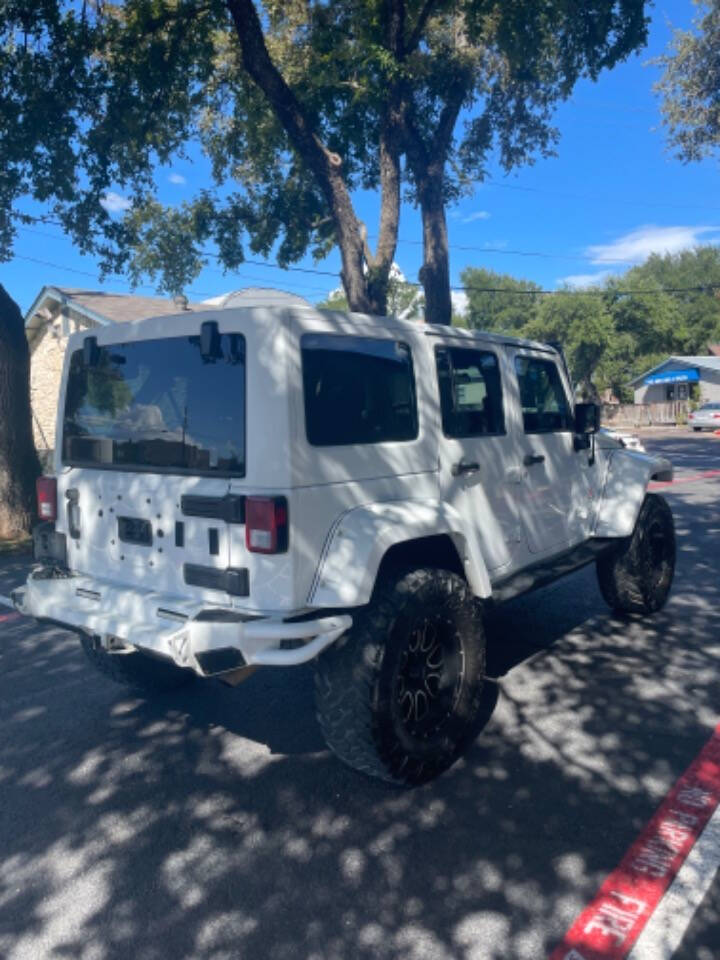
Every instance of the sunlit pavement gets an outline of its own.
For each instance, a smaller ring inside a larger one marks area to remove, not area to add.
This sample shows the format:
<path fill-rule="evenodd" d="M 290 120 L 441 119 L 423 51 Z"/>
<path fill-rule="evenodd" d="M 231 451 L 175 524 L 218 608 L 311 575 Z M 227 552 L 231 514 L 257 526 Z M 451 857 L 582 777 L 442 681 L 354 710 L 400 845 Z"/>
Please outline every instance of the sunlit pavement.
<path fill-rule="evenodd" d="M 311 668 L 260 672 L 234 691 L 212 682 L 148 702 L 93 674 L 72 635 L 0 612 L 0 955 L 10 960 L 52 958 L 327 960 L 401 958 L 405 960 L 544 960 L 623 855 L 720 721 L 720 477 L 675 484 L 663 491 L 675 511 L 680 550 L 676 584 L 668 607 L 649 621 L 614 619 L 602 602 L 592 568 L 496 611 L 488 622 L 490 679 L 486 688 L 485 726 L 465 759 L 437 782 L 412 792 L 396 791 L 344 768 L 326 752 L 313 716 Z M 685 431 L 644 433 L 647 449 L 671 456 L 682 478 L 720 466 L 720 438 Z M 716 960 L 720 955 L 720 887 L 717 878 L 689 925 L 675 960 Z M 0 595 L 23 579 L 28 558 L 0 556 Z"/>

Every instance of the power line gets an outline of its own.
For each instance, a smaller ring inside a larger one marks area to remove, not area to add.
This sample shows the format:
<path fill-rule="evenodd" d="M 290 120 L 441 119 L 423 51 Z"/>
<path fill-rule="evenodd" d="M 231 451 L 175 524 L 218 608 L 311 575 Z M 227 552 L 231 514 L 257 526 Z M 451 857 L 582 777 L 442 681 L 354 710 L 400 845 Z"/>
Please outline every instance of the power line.
<path fill-rule="evenodd" d="M 448 249 L 467 252 L 487 253 L 553 260 L 565 260 L 596 265 L 602 264 L 623 265 L 632 264 L 632 260 L 621 258 L 599 257 L 567 253 L 554 253 L 543 251 L 493 246 L 484 246 L 457 244 L 448 244 Z M 292 265 L 282 266 L 276 262 L 270 262 L 253 259 L 245 259 L 242 263 L 252 266 L 331 277 L 337 279 L 340 272 Z M 62 239 L 55 235 L 27 226 L 21 230 L 54 239 Z M 407 238 L 398 238 L 397 245 L 423 246 L 423 241 Z M 200 250 L 200 254 L 219 261 L 223 260 L 219 254 L 206 250 Z M 369 234 L 369 239 L 377 239 L 377 235 Z M 309 289 L 321 289 L 315 286 Z"/>
<path fill-rule="evenodd" d="M 598 202 L 610 205 L 619 205 L 653 207 L 675 209 L 720 210 L 720 207 L 695 204 L 674 204 L 663 201 L 635 200 L 630 199 L 568 193 L 544 188 L 525 186 L 514 184 L 503 183 L 490 178 L 484 182 L 501 189 L 513 190 L 523 192 L 537 193 L 560 197 L 566 199 Z"/>
<path fill-rule="evenodd" d="M 610 264 L 630 264 L 631 260 L 616 258 L 602 258 L 570 254 L 551 253 L 540 251 L 529 251 L 511 248 L 491 246 L 485 246 L 454 244 L 448 244 L 448 249 L 469 252 L 506 254 L 526 257 L 534 257 L 546 259 L 579 261 L 584 263 L 599 264 L 603 263 Z M 423 246 L 423 240 L 398 239 L 398 244 L 415 245 Z"/>
<path fill-rule="evenodd" d="M 687 287 L 679 287 L 647 289 L 603 289 L 581 288 L 553 290 L 538 289 L 534 290 L 512 290 L 501 288 L 493 288 L 469 286 L 451 286 L 451 290 L 455 292 L 474 292 L 526 296 L 556 295 L 570 292 L 582 295 L 589 295 L 606 296 L 610 294 L 620 296 L 657 296 L 665 294 L 696 293 L 711 293 L 715 291 L 720 291 L 720 283 L 718 284 L 709 284 Z M 415 286 L 421 286 L 418 284 L 411 284 Z"/>
<path fill-rule="evenodd" d="M 55 263 L 51 261 L 15 254 L 13 258 L 86 277 L 102 282 L 99 274 L 84 270 Z M 318 285 L 292 284 L 293 287 L 298 287 L 315 292 L 326 293 L 326 288 Z M 239 279 L 262 282 L 267 279 L 250 275 L 240 276 L 241 271 L 235 272 Z M 187 290 L 194 295 L 204 297 L 211 297 L 215 295 L 207 291 Z M 140 289 L 156 291 L 156 287 L 148 284 L 136 284 L 133 289 Z M 122 275 L 114 274 L 107 275 L 123 279 Z M 283 281 L 278 281 L 286 286 L 291 286 Z M 210 271 L 214 273 L 221 273 L 221 271 Z"/>
<path fill-rule="evenodd" d="M 672 287 L 648 289 L 582 289 L 574 291 L 583 295 L 605 296 L 609 293 L 618 296 L 657 296 L 665 294 L 696 293 L 711 293 L 720 290 L 720 283 L 680 287 Z M 455 292 L 474 292 L 518 296 L 541 296 L 554 295 L 569 292 L 565 289 L 557 290 L 535 289 L 523 290 L 511 290 L 504 288 L 483 287 L 472 285 L 452 285 L 450 289 Z M 61 265 L 53 262 L 31 257 L 16 255 L 17 259 L 93 278 L 99 280 L 99 276 L 91 272 Z M 323 275 L 337 276 L 324 271 L 314 271 L 307 267 L 303 272 L 310 273 L 317 272 Z M 421 289 L 423 284 L 405 280 L 406 285 Z M 212 296 L 208 292 L 188 291 L 199 296 Z M 148 285 L 138 285 L 142 289 L 156 289 Z M 257 262 L 264 266 L 273 265 Z M 279 267 L 275 269 L 287 269 Z"/>
<path fill-rule="evenodd" d="M 99 274 L 71 267 L 45 260 L 17 254 L 13 254 L 13 258 L 43 266 L 86 277 L 102 282 L 102 280 Z M 154 286 L 146 284 L 137 284 L 132 289 L 140 289 L 156 291 Z M 187 291 L 198 296 L 212 296 L 211 293 L 194 290 Z M 121 275 L 113 274 L 108 274 L 108 276 L 120 278 L 127 285 L 127 281 L 124 280 Z"/>

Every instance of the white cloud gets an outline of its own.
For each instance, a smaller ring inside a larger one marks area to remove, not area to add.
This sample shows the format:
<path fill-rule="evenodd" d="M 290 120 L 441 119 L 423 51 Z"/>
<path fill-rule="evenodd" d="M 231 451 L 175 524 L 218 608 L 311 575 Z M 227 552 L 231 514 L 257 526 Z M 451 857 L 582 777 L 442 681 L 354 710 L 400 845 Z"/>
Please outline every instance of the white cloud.
<path fill-rule="evenodd" d="M 573 288 L 582 288 L 595 286 L 601 284 L 608 276 L 612 275 L 612 271 L 608 270 L 604 270 L 594 274 L 584 274 L 572 275 L 561 278 L 557 281 L 559 285 L 563 285 Z"/>
<path fill-rule="evenodd" d="M 180 174 L 175 172 L 171 172 L 168 177 L 169 182 L 179 185 L 183 185 L 187 182 L 185 177 Z"/>
<path fill-rule="evenodd" d="M 720 226 L 680 226 L 664 227 L 653 225 L 645 225 L 622 236 L 611 243 L 588 246 L 586 252 L 592 263 L 599 264 L 610 260 L 630 264 L 642 263 L 652 254 L 675 254 L 694 247 L 701 243 L 703 238 L 708 240 L 712 234 L 719 234 Z"/>
<path fill-rule="evenodd" d="M 113 191 L 109 191 L 100 201 L 101 206 L 107 211 L 111 213 L 126 211 L 131 207 L 131 201 L 125 197 Z"/>
<path fill-rule="evenodd" d="M 468 311 L 469 302 L 467 293 L 460 291 L 451 291 L 452 312 L 460 316 L 465 316 Z"/>
<path fill-rule="evenodd" d="M 485 210 L 479 210 L 467 215 L 461 219 L 461 223 L 466 224 L 481 220 L 487 220 L 491 218 L 491 213 Z"/>

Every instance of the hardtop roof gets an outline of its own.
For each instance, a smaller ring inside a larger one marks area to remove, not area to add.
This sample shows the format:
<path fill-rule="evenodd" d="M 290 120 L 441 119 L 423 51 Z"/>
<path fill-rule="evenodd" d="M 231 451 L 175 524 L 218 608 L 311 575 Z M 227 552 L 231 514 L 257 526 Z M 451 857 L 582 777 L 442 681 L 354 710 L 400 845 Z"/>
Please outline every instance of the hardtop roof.
<path fill-rule="evenodd" d="M 193 310 L 155 317 L 145 317 L 108 325 L 104 329 L 107 334 L 116 326 L 120 337 L 130 327 L 157 326 L 157 320 L 161 319 L 171 328 L 173 320 L 187 321 L 190 315 L 197 324 L 214 319 L 226 321 L 239 314 L 245 315 L 244 320 L 259 325 L 267 322 L 267 313 L 288 313 L 296 317 L 309 316 L 337 323 L 337 333 L 349 334 L 354 323 L 365 330 L 376 326 L 378 331 L 392 329 L 414 338 L 431 337 L 465 342 L 468 346 L 478 342 L 490 343 L 557 353 L 557 348 L 553 345 L 498 332 L 442 325 L 402 319 L 394 316 L 382 317 L 361 313 L 329 310 L 301 304 L 283 305 L 273 305 L 266 302 L 245 304 L 241 307 L 208 307 L 204 310 L 200 304 L 193 305 Z"/>

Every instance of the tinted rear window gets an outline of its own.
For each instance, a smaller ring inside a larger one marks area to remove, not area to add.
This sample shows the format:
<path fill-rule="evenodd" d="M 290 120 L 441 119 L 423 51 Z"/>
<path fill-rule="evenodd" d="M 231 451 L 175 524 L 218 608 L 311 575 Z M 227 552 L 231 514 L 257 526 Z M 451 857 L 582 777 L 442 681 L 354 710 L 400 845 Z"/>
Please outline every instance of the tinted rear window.
<path fill-rule="evenodd" d="M 240 334 L 222 334 L 212 357 L 202 357 L 199 337 L 178 337 L 112 345 L 98 349 L 97 362 L 86 367 L 81 350 L 71 356 L 64 413 L 63 462 L 68 464 L 183 473 L 242 476 L 245 472 L 245 340 Z"/>
<path fill-rule="evenodd" d="M 418 428 L 414 378 L 411 354 L 408 345 L 395 340 L 320 334 L 305 334 L 301 340 L 306 428 L 308 441 L 316 446 L 367 444 L 389 441 L 410 441 L 418 435 Z"/>

